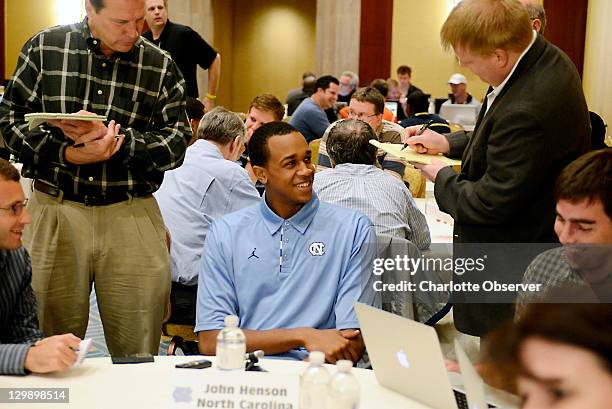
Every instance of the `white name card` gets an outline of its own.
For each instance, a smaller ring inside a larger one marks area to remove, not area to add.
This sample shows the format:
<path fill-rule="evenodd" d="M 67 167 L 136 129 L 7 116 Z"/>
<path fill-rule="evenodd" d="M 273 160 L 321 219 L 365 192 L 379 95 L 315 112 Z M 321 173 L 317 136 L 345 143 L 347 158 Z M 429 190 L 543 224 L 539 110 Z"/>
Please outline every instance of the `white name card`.
<path fill-rule="evenodd" d="M 185 373 L 177 374 L 173 379 L 173 388 L 170 399 L 172 408 L 222 408 L 245 409 L 298 409 L 299 395 L 299 375 L 275 374 L 263 372 L 225 372 L 212 370 L 196 370 L 186 369 Z"/>

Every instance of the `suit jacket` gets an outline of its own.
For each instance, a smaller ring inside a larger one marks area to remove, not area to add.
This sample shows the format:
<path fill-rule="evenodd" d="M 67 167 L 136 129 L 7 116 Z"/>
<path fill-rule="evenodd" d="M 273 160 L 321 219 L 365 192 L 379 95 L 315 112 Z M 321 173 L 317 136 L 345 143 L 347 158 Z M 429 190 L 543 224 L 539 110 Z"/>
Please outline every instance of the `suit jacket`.
<path fill-rule="evenodd" d="M 574 65 L 564 53 L 538 35 L 530 50 L 524 55 L 510 78 L 485 115 L 484 102 L 473 133 L 460 132 L 448 136 L 451 149 L 450 156 L 462 157 L 462 171 L 457 175 L 450 167 L 440 170 L 435 181 L 435 196 L 441 210 L 450 214 L 454 219 L 454 243 L 544 243 L 558 241 L 553 229 L 555 216 L 554 183 L 561 170 L 570 162 L 589 150 L 590 135 L 588 111 L 579 76 Z M 498 323 L 505 314 L 509 318 L 512 313 L 511 303 L 502 307 L 455 304 L 455 322 L 459 330 L 475 335 L 482 335 Z M 518 283 L 529 261 L 520 259 L 507 269 L 512 267 Z M 511 261 L 517 257 L 506 257 Z"/>

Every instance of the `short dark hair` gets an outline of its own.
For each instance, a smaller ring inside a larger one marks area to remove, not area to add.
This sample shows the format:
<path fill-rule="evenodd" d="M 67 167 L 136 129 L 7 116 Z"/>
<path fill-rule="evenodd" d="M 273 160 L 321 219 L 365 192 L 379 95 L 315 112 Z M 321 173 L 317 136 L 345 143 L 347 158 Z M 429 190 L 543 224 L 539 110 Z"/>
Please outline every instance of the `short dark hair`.
<path fill-rule="evenodd" d="M 316 80 L 315 89 L 316 92 L 319 88 L 325 91 L 330 85 L 330 83 L 335 83 L 333 84 L 339 85 L 339 81 L 336 77 L 329 75 L 325 75 L 320 77 Z"/>
<path fill-rule="evenodd" d="M 299 131 L 291 125 L 285 122 L 279 121 L 275 121 L 264 124 L 255 131 L 248 142 L 248 152 L 250 161 L 253 166 L 265 166 L 269 158 L 268 140 L 273 136 L 280 135 L 286 135 L 295 132 L 299 134 Z"/>
<path fill-rule="evenodd" d="M 271 113 L 274 117 L 276 121 L 281 121 L 285 114 L 285 108 L 281 102 L 274 95 L 270 94 L 262 94 L 255 97 L 251 102 L 249 108 L 249 112 L 254 107 L 258 110 Z"/>
<path fill-rule="evenodd" d="M 406 65 L 402 65 L 397 68 L 397 74 L 400 75 L 408 74 L 408 76 L 411 76 L 412 71 L 411 67 L 410 67 Z"/>
<path fill-rule="evenodd" d="M 97 14 L 105 5 L 104 4 L 104 0 L 90 0 L 90 2 L 94 9 Z"/>
<path fill-rule="evenodd" d="M 351 100 L 354 99 L 360 102 L 365 102 L 373 104 L 374 108 L 375 114 L 380 114 L 384 112 L 385 104 L 385 99 L 383 95 L 380 91 L 375 88 L 371 87 L 365 87 L 355 91 L 351 97 Z"/>
<path fill-rule="evenodd" d="M 427 112 L 429 107 L 429 99 L 427 95 L 420 91 L 415 91 L 407 96 L 407 103 L 409 106 L 411 115 L 412 114 L 424 112 Z"/>
<path fill-rule="evenodd" d="M 0 180 L 5 181 L 12 181 L 19 182 L 20 178 L 19 172 L 11 163 L 4 159 L 0 159 Z"/>
<path fill-rule="evenodd" d="M 205 106 L 196 98 L 187 95 L 186 102 L 186 111 L 188 119 L 193 120 L 201 120 L 205 113 Z"/>
<path fill-rule="evenodd" d="M 555 186 L 555 201 L 563 200 L 567 200 L 571 202 L 577 202 L 586 199 L 591 203 L 598 199 L 602 202 L 605 212 L 608 217 L 612 219 L 612 148 L 605 148 L 584 154 L 565 167 L 558 176 Z"/>
<path fill-rule="evenodd" d="M 245 132 L 245 127 L 243 122 L 238 115 L 222 107 L 216 107 L 204 115 L 197 130 L 197 134 L 198 138 L 215 142 L 223 146 L 233 141 L 239 135 L 244 140 Z"/>
<path fill-rule="evenodd" d="M 386 80 L 379 78 L 374 80 L 370 83 L 370 87 L 372 87 L 378 90 L 383 96 L 384 97 L 386 97 L 389 91 L 389 85 Z"/>
<path fill-rule="evenodd" d="M 328 154 L 333 163 L 337 165 L 345 163 L 374 165 L 376 161 L 377 148 L 373 145 L 369 143 L 369 139 L 378 139 L 372 127 L 366 122 L 355 119 L 349 119 L 338 121 L 330 130 L 326 144 Z"/>

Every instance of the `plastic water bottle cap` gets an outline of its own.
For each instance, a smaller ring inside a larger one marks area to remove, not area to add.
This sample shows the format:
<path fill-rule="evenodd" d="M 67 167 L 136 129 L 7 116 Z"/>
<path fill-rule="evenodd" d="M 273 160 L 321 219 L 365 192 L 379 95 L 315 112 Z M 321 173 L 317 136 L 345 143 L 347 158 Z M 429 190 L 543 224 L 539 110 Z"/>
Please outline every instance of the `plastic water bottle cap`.
<path fill-rule="evenodd" d="M 341 372 L 350 372 L 350 371 L 353 366 L 353 362 L 349 360 L 340 360 L 336 362 L 337 369 Z"/>
<path fill-rule="evenodd" d="M 317 351 L 313 351 L 309 353 L 309 360 L 311 364 L 320 365 L 322 365 L 325 361 L 325 355 L 323 352 Z"/>
<path fill-rule="evenodd" d="M 224 322 L 225 326 L 228 327 L 238 327 L 239 321 L 239 317 L 233 315 L 229 315 L 225 317 Z"/>

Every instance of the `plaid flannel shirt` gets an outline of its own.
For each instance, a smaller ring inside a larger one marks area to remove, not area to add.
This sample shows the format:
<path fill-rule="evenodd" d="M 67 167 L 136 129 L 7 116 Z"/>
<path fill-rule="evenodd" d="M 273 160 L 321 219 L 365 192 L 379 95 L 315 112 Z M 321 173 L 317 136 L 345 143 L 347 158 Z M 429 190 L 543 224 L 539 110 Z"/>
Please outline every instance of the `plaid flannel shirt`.
<path fill-rule="evenodd" d="M 136 196 L 145 196 L 158 189 L 162 181 L 164 171 L 178 167 L 182 162 L 191 133 L 185 113 L 185 83 L 179 70 L 168 54 L 141 37 L 128 53 L 116 53 L 107 59 L 100 51 L 100 40 L 92 37 L 86 19 L 81 23 L 50 28 L 39 33 L 29 40 L 21 51 L 15 73 L 8 85 L 0 107 L 0 132 L 10 150 L 23 164 L 23 176 L 45 180 L 74 195 L 112 195 L 128 192 Z M 83 110 L 103 115 L 121 125 L 121 133 L 125 134 L 125 140 L 119 151 L 107 161 L 79 166 L 65 161 L 64 150 L 73 143 L 58 128 L 43 124 L 30 131 L 23 115 L 33 112 L 73 113 Z"/>

